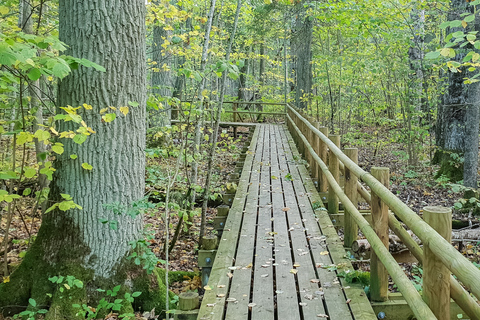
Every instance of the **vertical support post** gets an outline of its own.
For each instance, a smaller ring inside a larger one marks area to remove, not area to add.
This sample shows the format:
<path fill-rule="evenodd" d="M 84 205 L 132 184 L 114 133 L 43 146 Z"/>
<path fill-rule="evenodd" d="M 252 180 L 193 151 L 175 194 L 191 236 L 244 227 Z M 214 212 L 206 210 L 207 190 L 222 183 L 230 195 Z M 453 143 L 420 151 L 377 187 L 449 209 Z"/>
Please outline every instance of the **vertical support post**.
<path fill-rule="evenodd" d="M 371 301 L 386 301 L 388 297 L 388 273 L 385 267 L 380 261 L 372 249 L 371 256 L 371 269 L 370 284 Z M 388 219 L 388 207 L 381 199 L 378 195 L 372 192 L 371 206 L 373 227 L 377 235 L 386 247 L 389 248 Z M 371 174 L 381 183 L 388 188 L 389 186 L 389 169 L 382 167 L 372 167 Z"/>
<path fill-rule="evenodd" d="M 352 217 L 350 212 L 345 209 L 344 218 L 344 246 L 350 248 L 353 242 L 357 240 L 358 232 L 358 226 Z M 352 203 L 356 206 L 358 206 L 357 185 L 358 178 L 345 166 L 345 170 L 344 174 L 345 178 L 345 193 Z M 358 163 L 358 148 L 346 148 L 344 152 L 353 162 Z"/>
<path fill-rule="evenodd" d="M 317 188 L 318 188 L 320 181 L 321 168 L 320 167 L 315 161 L 313 161 L 312 168 L 312 176 L 314 180 L 315 178 L 316 183 L 315 183 Z M 319 157 L 320 155 L 319 147 L 320 141 L 320 139 L 317 134 L 316 134 L 312 132 L 312 136 L 313 142 L 312 146 L 315 152 Z M 320 123 L 315 121 L 314 126 L 317 129 L 321 128 L 320 127 Z"/>
<path fill-rule="evenodd" d="M 424 246 L 424 256 L 423 263 L 424 267 L 423 280 L 423 296 L 425 301 L 437 318 L 439 320 L 446 320 L 450 319 L 450 271 L 433 253 L 426 243 Z M 452 209 L 438 206 L 428 206 L 423 209 L 424 213 L 423 216 L 425 221 L 450 243 L 452 230 Z"/>
<path fill-rule="evenodd" d="M 329 161 L 328 160 L 329 170 L 335 179 L 338 184 L 340 175 L 339 165 L 339 161 L 336 155 L 330 150 L 328 155 Z M 333 189 L 334 188 L 328 187 L 328 214 L 338 214 L 339 208 L 339 202 L 338 198 Z M 338 147 L 340 148 L 340 139 L 341 139 L 340 135 L 329 135 L 329 139 Z"/>
<path fill-rule="evenodd" d="M 312 130 L 308 127 L 308 125 L 304 123 L 304 128 L 305 132 L 304 134 L 309 144 L 313 146 L 312 140 L 313 134 Z M 307 162 L 309 166 L 308 171 L 309 169 L 310 175 L 311 176 L 312 176 L 312 172 L 313 158 L 307 148 L 306 146 L 305 151 L 305 157 Z M 309 121 L 309 117 L 305 120 Z"/>
<path fill-rule="evenodd" d="M 319 156 L 324 163 L 327 164 L 328 154 L 328 149 L 326 144 L 320 139 L 319 150 Z M 328 183 L 326 177 L 323 172 L 323 171 L 320 170 L 319 183 L 319 191 L 322 192 L 327 192 L 328 187 Z M 320 127 L 319 130 L 327 137 L 329 136 L 327 127 Z"/>
<path fill-rule="evenodd" d="M 233 122 L 237 122 L 238 120 L 238 116 L 237 112 L 238 108 L 238 104 L 237 103 L 233 103 Z M 234 138 L 236 139 L 238 135 L 237 132 L 238 127 L 236 126 L 234 126 L 233 129 L 234 134 Z"/>

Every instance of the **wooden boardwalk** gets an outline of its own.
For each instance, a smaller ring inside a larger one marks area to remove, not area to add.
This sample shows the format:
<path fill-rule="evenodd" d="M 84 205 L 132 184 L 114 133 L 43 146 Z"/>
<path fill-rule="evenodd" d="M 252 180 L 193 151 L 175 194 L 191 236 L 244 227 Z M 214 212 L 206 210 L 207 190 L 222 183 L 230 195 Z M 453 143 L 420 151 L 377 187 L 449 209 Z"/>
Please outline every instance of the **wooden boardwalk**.
<path fill-rule="evenodd" d="M 198 319 L 266 320 L 326 319 L 340 320 L 357 319 L 377 319 L 360 285 L 343 283 L 343 278 L 337 278 L 337 272 L 353 270 L 329 217 L 285 126 L 275 125 L 257 125 L 240 179 L 236 196 L 231 207 L 202 303 Z"/>

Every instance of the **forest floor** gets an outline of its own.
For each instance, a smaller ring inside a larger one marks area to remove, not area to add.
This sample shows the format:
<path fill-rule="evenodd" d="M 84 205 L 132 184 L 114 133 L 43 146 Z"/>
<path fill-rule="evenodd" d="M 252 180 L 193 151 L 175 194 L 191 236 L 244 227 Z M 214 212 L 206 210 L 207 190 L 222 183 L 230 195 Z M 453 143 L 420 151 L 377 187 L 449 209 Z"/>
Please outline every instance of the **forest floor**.
<path fill-rule="evenodd" d="M 372 166 L 390 167 L 390 190 L 420 215 L 423 207 L 433 205 L 452 207 L 462 194 L 453 192 L 447 181 L 435 179 L 436 167 L 429 166 L 427 160 L 415 168 L 408 167 L 404 154 L 404 144 L 391 142 L 380 144 L 362 144 L 359 148 L 359 165 L 368 172 Z M 182 210 L 182 203 L 187 187 L 188 168 L 180 170 L 172 187 L 171 197 L 173 205 L 167 222 L 165 215 L 164 197 L 167 183 L 175 176 L 174 171 L 178 155 L 179 141 L 174 141 L 164 152 L 155 152 L 150 149 L 150 156 L 147 156 L 147 192 L 159 206 L 145 215 L 145 224 L 154 236 L 150 241 L 150 248 L 161 259 L 166 259 L 165 248 L 166 229 L 169 233 L 169 239 L 173 238 L 175 228 L 179 220 L 179 214 Z M 207 233 L 215 233 L 212 220 L 216 213 L 215 207 L 221 203 L 220 193 L 224 192 L 228 174 L 232 173 L 241 150 L 246 142 L 247 133 L 241 134 L 239 139 L 233 139 L 231 131 L 228 135 L 225 131 L 219 138 L 220 146 L 214 168 L 214 192 L 207 213 Z M 10 272 L 18 265 L 35 236 L 41 223 L 39 215 L 32 215 L 33 199 L 31 203 L 27 201 L 19 207 L 19 214 L 14 217 L 9 233 L 11 240 L 7 247 L 7 257 Z M 196 257 L 200 222 L 200 208 L 201 204 L 197 203 L 190 228 L 183 230 L 168 258 L 170 270 L 199 271 Z M 173 283 L 171 289 L 178 294 L 183 291 L 202 289 L 200 277 L 190 278 L 181 283 Z M 467 244 L 463 249 L 465 254 L 473 261 L 478 263 L 480 258 L 479 242 Z M 413 279 L 422 271 L 415 264 L 403 266 Z M 201 172 L 200 184 L 202 184 L 207 168 L 205 159 L 200 162 L 199 172 Z M 4 218 L 0 227 L 0 242 L 2 244 L 6 227 Z M 455 213 L 455 219 L 469 219 L 466 214 Z M 0 251 L 0 265 L 4 265 L 4 247 Z M 349 142 L 349 146 L 356 146 L 355 140 Z M 471 218 L 472 224 L 478 223 L 478 219 Z M 368 266 L 361 268 L 368 271 Z"/>

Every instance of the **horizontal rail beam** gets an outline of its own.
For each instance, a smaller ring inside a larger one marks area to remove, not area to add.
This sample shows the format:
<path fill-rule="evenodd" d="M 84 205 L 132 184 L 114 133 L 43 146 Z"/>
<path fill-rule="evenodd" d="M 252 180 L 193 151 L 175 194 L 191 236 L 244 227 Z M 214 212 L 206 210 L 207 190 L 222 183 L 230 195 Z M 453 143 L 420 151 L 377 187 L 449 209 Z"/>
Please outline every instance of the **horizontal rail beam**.
<path fill-rule="evenodd" d="M 367 237 L 372 249 L 376 252 L 377 256 L 388 271 L 390 275 L 397 285 L 411 309 L 419 320 L 432 319 L 437 319 L 429 308 L 397 262 L 389 252 L 368 222 L 362 215 L 357 208 L 344 193 L 342 189 L 333 176 L 324 162 L 318 156 L 311 146 L 308 141 L 295 124 L 289 115 L 287 115 L 288 120 L 291 121 L 292 125 L 308 150 L 314 159 L 321 168 L 331 187 L 337 195 L 339 199 L 343 204 L 345 209 L 349 211 L 363 233 Z"/>
<path fill-rule="evenodd" d="M 412 210 L 389 190 L 379 182 L 369 173 L 365 171 L 348 158 L 341 150 L 324 135 L 312 125 L 292 107 L 288 105 L 288 109 L 294 114 L 325 143 L 329 148 L 352 172 L 369 186 L 372 191 L 379 195 L 382 199 L 397 216 L 421 239 L 424 244 L 429 246 L 433 253 L 438 256 L 445 265 L 464 284 L 464 286 L 478 298 L 480 298 L 480 270 L 475 266 L 459 252 L 447 241 L 441 236 Z"/>
<path fill-rule="evenodd" d="M 284 106 L 288 104 L 284 103 L 269 102 L 253 101 L 247 102 L 245 101 L 225 101 L 222 103 L 227 104 L 238 104 L 257 105 L 279 105 Z M 181 101 L 181 103 L 192 103 L 192 100 L 184 100 L 186 101 Z"/>

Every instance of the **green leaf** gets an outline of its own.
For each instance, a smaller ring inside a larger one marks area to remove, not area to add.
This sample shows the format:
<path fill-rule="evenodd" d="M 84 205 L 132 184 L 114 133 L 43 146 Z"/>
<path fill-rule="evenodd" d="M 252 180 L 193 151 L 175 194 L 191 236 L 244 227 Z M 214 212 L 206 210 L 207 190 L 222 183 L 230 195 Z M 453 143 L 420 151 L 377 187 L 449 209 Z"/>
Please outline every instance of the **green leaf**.
<path fill-rule="evenodd" d="M 465 22 L 471 22 L 475 20 L 475 14 L 471 14 L 471 15 L 466 16 L 464 19 Z"/>
<path fill-rule="evenodd" d="M 227 75 L 233 80 L 237 80 L 238 78 L 238 74 L 233 72 L 231 72 Z"/>
<path fill-rule="evenodd" d="M 452 27 L 453 28 L 462 26 L 462 21 L 460 20 L 454 20 L 450 22 L 450 27 Z"/>
<path fill-rule="evenodd" d="M 26 178 L 30 178 L 34 177 L 37 172 L 38 171 L 32 168 L 28 168 L 24 171 L 24 175 Z"/>
<path fill-rule="evenodd" d="M 432 51 L 434 52 L 430 52 L 425 55 L 425 59 L 435 59 L 439 57 L 440 55 L 440 51 Z"/>
<path fill-rule="evenodd" d="M 133 294 L 132 292 L 132 297 L 134 297 L 134 298 L 139 296 L 143 293 L 141 292 L 134 292 Z"/>
<path fill-rule="evenodd" d="M 70 155 L 70 158 L 74 160 L 78 158 L 79 157 L 75 154 L 71 154 L 73 155 Z"/>
<path fill-rule="evenodd" d="M 36 68 L 32 68 L 27 75 L 30 80 L 34 81 L 38 80 L 41 76 L 42 74 L 40 70 Z"/>
<path fill-rule="evenodd" d="M 73 141 L 78 144 L 81 144 L 86 141 L 87 137 L 87 136 L 82 134 L 78 134 L 74 136 Z"/>
<path fill-rule="evenodd" d="M 82 163 L 82 168 L 84 168 L 86 170 L 92 170 L 93 168 L 94 167 L 87 163 Z"/>
<path fill-rule="evenodd" d="M 68 194 L 64 194 L 62 193 L 60 194 L 63 199 L 67 200 L 71 200 L 74 198 L 70 197 L 72 196 Z"/>
<path fill-rule="evenodd" d="M 109 113 L 102 116 L 103 121 L 107 123 L 111 122 L 116 119 L 116 114 L 114 113 Z"/>
<path fill-rule="evenodd" d="M 70 67 L 62 62 L 58 62 L 60 63 L 56 63 L 52 69 L 53 74 L 57 77 L 61 79 L 68 75 L 69 74 L 71 70 Z"/>
<path fill-rule="evenodd" d="M 447 21 L 442 23 L 441 22 L 440 27 L 441 29 L 445 29 L 450 26 L 450 21 Z"/>
<path fill-rule="evenodd" d="M 27 188 L 23 191 L 23 195 L 26 196 L 30 195 L 32 191 L 31 188 Z"/>
<path fill-rule="evenodd" d="M 136 102 L 129 101 L 128 104 L 129 105 L 133 107 L 137 107 L 140 105 L 138 104 L 140 103 Z"/>
<path fill-rule="evenodd" d="M 0 47 L 0 64 L 9 66 L 14 65 L 17 59 L 16 57 L 10 50 L 6 51 L 2 51 Z"/>
<path fill-rule="evenodd" d="M 119 229 L 118 228 L 118 222 L 114 220 L 115 221 L 110 221 L 109 225 L 110 227 L 110 229 L 115 230 Z"/>
<path fill-rule="evenodd" d="M 33 306 L 33 307 L 37 307 L 35 306 L 37 305 L 35 300 L 31 298 L 29 300 L 29 304 Z"/>
<path fill-rule="evenodd" d="M 59 143 L 56 143 L 56 144 L 52 146 L 52 151 L 53 151 L 58 154 L 62 154 L 64 151 L 63 145 Z"/>

